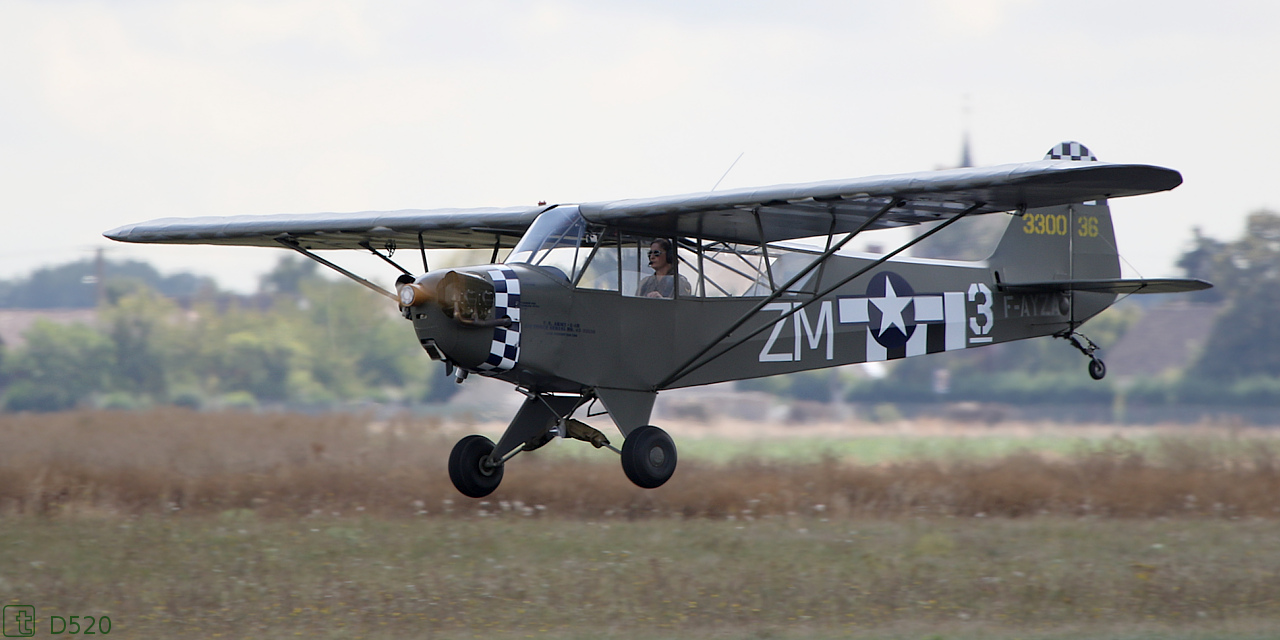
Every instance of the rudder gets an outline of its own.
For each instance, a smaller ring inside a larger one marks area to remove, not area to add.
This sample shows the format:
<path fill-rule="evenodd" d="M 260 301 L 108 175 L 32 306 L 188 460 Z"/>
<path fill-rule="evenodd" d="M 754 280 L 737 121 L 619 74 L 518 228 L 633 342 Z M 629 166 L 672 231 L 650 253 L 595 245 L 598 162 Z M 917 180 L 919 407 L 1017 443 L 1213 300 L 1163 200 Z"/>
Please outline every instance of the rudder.
<path fill-rule="evenodd" d="M 1093 201 L 1028 209 L 1010 223 L 989 261 L 999 282 L 1007 283 L 1120 278 L 1121 271 L 1109 206 L 1104 198 Z M 1044 159 L 1073 162 L 1098 162 L 1087 148 L 1075 142 L 1063 142 L 1051 149 Z"/>

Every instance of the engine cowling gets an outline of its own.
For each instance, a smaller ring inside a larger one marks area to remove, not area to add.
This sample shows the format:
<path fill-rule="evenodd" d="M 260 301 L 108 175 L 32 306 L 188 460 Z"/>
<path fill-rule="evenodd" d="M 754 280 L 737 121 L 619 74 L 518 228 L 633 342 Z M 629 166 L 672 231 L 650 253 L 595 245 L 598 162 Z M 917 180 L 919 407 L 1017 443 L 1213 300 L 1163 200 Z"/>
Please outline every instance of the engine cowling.
<path fill-rule="evenodd" d="M 416 278 L 402 276 L 397 285 L 401 307 L 413 321 L 419 340 L 430 356 L 472 371 L 503 371 L 512 367 L 518 354 L 519 319 L 518 280 L 510 269 L 501 265 L 433 271 Z"/>

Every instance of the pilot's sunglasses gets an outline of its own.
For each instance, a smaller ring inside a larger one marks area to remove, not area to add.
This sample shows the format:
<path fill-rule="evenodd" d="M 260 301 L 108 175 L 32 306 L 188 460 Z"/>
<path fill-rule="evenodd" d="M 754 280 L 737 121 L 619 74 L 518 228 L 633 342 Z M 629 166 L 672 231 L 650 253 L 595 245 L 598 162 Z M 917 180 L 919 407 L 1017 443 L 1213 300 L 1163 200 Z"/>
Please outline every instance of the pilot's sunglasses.
<path fill-rule="evenodd" d="M 661 255 L 665 252 L 657 250 L 650 250 L 648 253 L 649 256 L 656 256 Z"/>

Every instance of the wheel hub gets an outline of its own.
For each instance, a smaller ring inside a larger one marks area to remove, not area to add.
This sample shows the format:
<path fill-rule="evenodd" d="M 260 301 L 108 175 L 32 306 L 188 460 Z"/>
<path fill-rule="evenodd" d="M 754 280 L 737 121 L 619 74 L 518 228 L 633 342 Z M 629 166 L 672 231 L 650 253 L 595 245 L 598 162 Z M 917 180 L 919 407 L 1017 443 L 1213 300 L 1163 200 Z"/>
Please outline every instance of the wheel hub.
<path fill-rule="evenodd" d="M 664 463 L 666 459 L 665 453 L 661 447 L 654 447 L 649 451 L 648 458 L 650 463 L 655 467 L 661 467 Z"/>

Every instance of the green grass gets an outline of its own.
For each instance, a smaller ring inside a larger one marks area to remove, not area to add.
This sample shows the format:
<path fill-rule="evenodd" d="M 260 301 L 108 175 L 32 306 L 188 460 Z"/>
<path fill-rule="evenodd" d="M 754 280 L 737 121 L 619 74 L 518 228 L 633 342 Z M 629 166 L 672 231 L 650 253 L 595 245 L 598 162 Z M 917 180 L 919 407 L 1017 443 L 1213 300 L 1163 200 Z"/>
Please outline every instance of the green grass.
<path fill-rule="evenodd" d="M 749 457 L 807 462 L 816 461 L 828 456 L 847 461 L 865 464 L 877 464 L 907 460 L 934 459 L 977 459 L 1001 457 L 1020 451 L 1032 451 L 1042 453 L 1068 454 L 1098 440 L 1071 436 L 955 436 L 877 435 L 873 436 L 855 436 L 835 439 L 810 437 L 745 441 L 714 438 L 683 438 L 679 440 L 680 454 L 689 458 L 721 463 Z M 1134 443 L 1141 446 L 1148 444 L 1139 440 Z"/>
<path fill-rule="evenodd" d="M 681 459 L 721 464 L 753 458 L 762 460 L 808 463 L 831 457 L 848 462 L 871 465 L 913 460 L 980 460 L 1001 457 L 1024 451 L 1063 456 L 1094 448 L 1116 440 L 1114 436 L 1082 436 L 1063 431 L 1040 435 L 1012 435 L 1005 433 L 986 435 L 852 435 L 832 437 L 800 436 L 796 437 L 738 438 L 700 435 L 687 431 L 672 431 Z M 607 459 L 604 453 L 582 443 L 566 441 L 552 443 L 540 451 L 548 455 L 590 460 Z M 1135 435 L 1124 437 L 1124 444 L 1136 451 L 1145 452 L 1157 449 L 1163 437 L 1155 435 Z M 606 430 L 609 439 L 620 441 L 621 437 Z"/>
<path fill-rule="evenodd" d="M 608 519 L 572 520 L 531 517 L 500 511 L 487 517 L 262 519 L 242 509 L 211 517 L 5 518 L 0 524 L 0 589 L 15 603 L 35 605 L 44 635 L 50 615 L 109 615 L 119 637 L 413 637 L 682 638 L 687 637 L 816 638 L 1263 638 L 1280 624 L 1280 539 L 1271 520 L 1173 520 L 908 518 L 869 520 L 780 517 L 753 520 Z"/>

